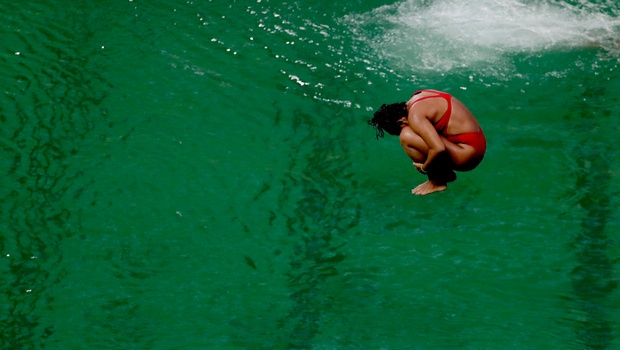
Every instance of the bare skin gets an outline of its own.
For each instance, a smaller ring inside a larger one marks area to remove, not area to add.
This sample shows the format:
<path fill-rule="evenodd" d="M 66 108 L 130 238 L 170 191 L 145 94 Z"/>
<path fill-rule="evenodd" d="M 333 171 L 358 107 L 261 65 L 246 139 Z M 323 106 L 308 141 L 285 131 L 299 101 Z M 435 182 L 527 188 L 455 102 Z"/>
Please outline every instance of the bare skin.
<path fill-rule="evenodd" d="M 462 171 L 470 170 L 467 165 L 476 158 L 476 151 L 472 146 L 464 144 L 456 144 L 450 141 L 444 136 L 438 133 L 433 124 L 437 123 L 442 117 L 449 106 L 445 99 L 437 97 L 425 99 L 416 103 L 410 108 L 407 116 L 402 118 L 399 123 L 402 128 L 399 137 L 401 145 L 406 154 L 413 160 L 413 164 L 419 172 L 428 176 L 428 180 L 411 190 L 414 195 L 425 195 L 446 190 L 448 182 L 456 180 L 453 170 Z M 466 106 L 452 96 L 452 113 L 446 131 L 447 135 L 454 135 L 471 132 L 476 132 L 480 130 L 478 122 Z M 433 92 L 424 92 L 414 95 L 408 102 L 409 104 L 425 96 L 433 96 Z M 441 169 L 433 172 L 425 173 L 431 165 L 436 169 Z"/>

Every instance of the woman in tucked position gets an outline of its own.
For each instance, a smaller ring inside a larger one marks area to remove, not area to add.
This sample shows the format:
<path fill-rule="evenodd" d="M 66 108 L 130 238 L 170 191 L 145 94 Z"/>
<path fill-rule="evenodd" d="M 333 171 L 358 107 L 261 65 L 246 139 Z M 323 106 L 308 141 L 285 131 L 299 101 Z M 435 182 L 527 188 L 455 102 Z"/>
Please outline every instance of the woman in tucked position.
<path fill-rule="evenodd" d="M 423 195 L 445 190 L 448 182 L 456 181 L 456 175 L 454 171 L 468 171 L 474 169 L 483 159 L 486 149 L 486 140 L 479 123 L 465 105 L 448 93 L 434 90 L 420 90 L 415 92 L 407 102 L 401 102 L 387 105 L 383 104 L 368 123 L 376 129 L 376 135 L 377 139 L 384 136 L 384 131 L 391 135 L 399 136 L 400 142 L 407 155 L 413 160 L 413 164 L 419 172 L 427 176 L 428 180 L 413 189 L 412 194 Z"/>

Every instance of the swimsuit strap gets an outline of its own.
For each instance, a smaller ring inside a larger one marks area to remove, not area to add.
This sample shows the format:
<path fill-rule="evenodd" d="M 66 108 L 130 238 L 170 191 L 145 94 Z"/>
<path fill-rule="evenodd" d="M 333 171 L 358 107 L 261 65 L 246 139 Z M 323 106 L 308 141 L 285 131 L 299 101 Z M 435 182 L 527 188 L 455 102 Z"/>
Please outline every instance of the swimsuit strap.
<path fill-rule="evenodd" d="M 408 110 L 416 103 L 423 100 L 433 98 L 443 98 L 447 101 L 448 105 L 447 110 L 437 123 L 434 124 L 435 129 L 444 134 L 448 124 L 451 116 L 452 109 L 451 98 L 452 97 L 450 94 L 434 90 L 418 90 L 411 96 L 424 92 L 428 92 L 436 94 L 431 96 L 425 96 L 418 99 L 407 105 Z"/>

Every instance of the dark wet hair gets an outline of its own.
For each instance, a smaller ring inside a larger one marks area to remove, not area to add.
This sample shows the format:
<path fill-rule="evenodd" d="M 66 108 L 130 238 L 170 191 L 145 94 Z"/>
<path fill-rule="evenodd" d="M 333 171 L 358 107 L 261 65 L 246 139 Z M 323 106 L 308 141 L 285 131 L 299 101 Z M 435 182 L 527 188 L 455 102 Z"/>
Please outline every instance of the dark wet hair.
<path fill-rule="evenodd" d="M 376 129 L 376 139 L 384 137 L 384 131 L 391 135 L 396 136 L 400 134 L 402 128 L 397 121 L 402 118 L 407 116 L 407 106 L 405 102 L 397 102 L 399 103 L 384 104 L 375 112 L 372 119 L 368 120 L 368 124 Z"/>

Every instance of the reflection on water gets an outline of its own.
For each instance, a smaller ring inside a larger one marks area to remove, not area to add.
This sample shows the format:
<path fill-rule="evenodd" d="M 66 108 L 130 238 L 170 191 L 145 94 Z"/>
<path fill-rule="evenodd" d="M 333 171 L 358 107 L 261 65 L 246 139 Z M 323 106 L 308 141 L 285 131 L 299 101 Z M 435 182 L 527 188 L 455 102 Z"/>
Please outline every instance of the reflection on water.
<path fill-rule="evenodd" d="M 333 292 L 330 288 L 330 279 L 339 277 L 338 264 L 346 258 L 342 250 L 355 231 L 359 220 L 358 203 L 356 203 L 351 186 L 351 161 L 347 156 L 348 151 L 347 140 L 332 131 L 341 128 L 346 119 L 341 116 L 336 116 L 327 123 L 319 125 L 313 116 L 298 111 L 294 114 L 295 123 L 299 128 L 296 134 L 296 145 L 292 145 L 292 150 L 302 149 L 302 143 L 304 151 L 293 157 L 290 169 L 290 175 L 285 180 L 283 197 L 281 197 L 281 210 L 285 213 L 289 235 L 296 241 L 291 259 L 288 284 L 293 305 L 287 317 L 280 321 L 280 326 L 290 332 L 286 341 L 290 349 L 311 349 L 316 335 L 320 332 L 323 321 L 332 308 Z M 286 194 L 290 188 L 301 190 L 301 195 L 299 199 L 289 198 Z M 293 208 L 285 208 L 291 200 L 296 201 Z"/>
<path fill-rule="evenodd" d="M 82 45 L 89 39 L 89 22 L 78 16 L 66 18 L 63 26 L 50 25 L 50 18 L 43 16 L 33 16 L 34 10 L 19 3 L 5 3 L 0 7 L 4 25 L 11 29 L 3 39 L 14 54 L 0 56 L 4 69 L 1 79 L 4 92 L 0 98 L 0 111 L 3 125 L 0 136 L 2 148 L 2 189 L 0 193 L 2 230 L 0 238 L 1 268 L 3 279 L 0 294 L 0 322 L 2 329 L 0 349 L 31 349 L 43 347 L 46 339 L 54 333 L 54 325 L 42 323 L 39 308 L 52 302 L 47 290 L 63 280 L 63 272 L 57 268 L 62 259 L 58 249 L 63 240 L 76 232 L 80 224 L 79 208 L 65 206 L 66 199 L 80 197 L 85 188 L 74 184 L 82 175 L 80 171 L 70 169 L 67 160 L 79 154 L 81 142 L 106 114 L 98 105 L 105 97 L 106 83 L 96 72 L 92 64 L 92 50 L 84 50 Z M 55 13 L 53 8 L 36 5 L 36 12 L 43 11 L 52 17 Z"/>
<path fill-rule="evenodd" d="M 613 146 L 605 136 L 600 134 L 613 113 L 606 107 L 598 108 L 605 100 L 606 94 L 616 94 L 597 88 L 596 82 L 590 82 L 587 89 L 582 95 L 574 109 L 581 112 L 575 117 L 581 118 L 576 121 L 579 141 L 574 150 L 574 156 L 577 162 L 575 190 L 579 195 L 573 200 L 585 212 L 580 224 L 580 231 L 571 245 L 579 265 L 574 268 L 571 274 L 574 296 L 574 305 L 577 309 L 572 316 L 576 325 L 577 342 L 586 349 L 609 349 L 615 336 L 610 319 L 611 304 L 609 297 L 617 288 L 612 260 L 608 255 L 608 248 L 612 241 L 607 234 L 607 225 L 612 219 L 612 196 L 610 192 L 611 170 L 611 160 L 609 156 L 613 151 Z"/>

